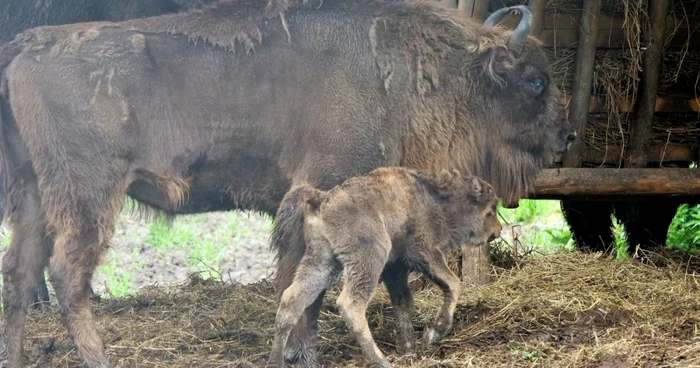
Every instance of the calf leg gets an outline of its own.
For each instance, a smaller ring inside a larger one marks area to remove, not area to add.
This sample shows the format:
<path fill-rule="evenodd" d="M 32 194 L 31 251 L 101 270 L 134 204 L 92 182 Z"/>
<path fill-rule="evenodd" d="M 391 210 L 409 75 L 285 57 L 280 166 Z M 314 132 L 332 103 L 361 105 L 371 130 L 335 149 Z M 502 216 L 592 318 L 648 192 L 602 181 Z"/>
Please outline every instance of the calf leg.
<path fill-rule="evenodd" d="M 409 269 L 404 266 L 399 262 L 388 265 L 385 269 L 381 277 L 386 287 L 396 314 L 399 326 L 398 336 L 396 342 L 397 352 L 402 355 L 414 352 L 415 344 L 414 329 L 412 323 L 412 318 L 414 303 L 413 297 L 408 283 Z"/>
<path fill-rule="evenodd" d="M 272 348 L 267 367 L 283 367 L 284 351 L 286 343 L 292 330 L 302 316 L 307 307 L 317 300 L 320 294 L 329 287 L 333 280 L 334 264 L 333 258 L 330 248 L 323 249 L 307 249 L 307 254 L 302 260 L 298 268 L 292 283 L 282 294 L 276 317 L 276 330 Z"/>
<path fill-rule="evenodd" d="M 434 323 L 431 327 L 425 329 L 423 336 L 423 346 L 426 348 L 444 337 L 452 328 L 454 314 L 459 296 L 461 292 L 461 286 L 459 278 L 450 270 L 442 253 L 436 249 L 432 249 L 426 258 L 426 272 L 429 278 L 441 288 L 444 294 L 444 301 L 441 309 Z"/>
<path fill-rule="evenodd" d="M 337 304 L 341 316 L 348 326 L 353 336 L 358 343 L 365 356 L 370 362 L 370 366 L 386 368 L 392 366 L 377 345 L 372 336 L 366 317 L 366 311 L 376 289 L 386 261 L 387 254 L 379 254 L 373 249 L 360 245 L 349 245 L 355 248 L 351 254 L 344 254 L 339 257 L 344 266 L 344 277 L 345 281 L 343 289 L 337 300 Z M 385 249 L 391 249 L 389 244 Z"/>
<path fill-rule="evenodd" d="M 12 238 L 10 246 L 3 258 L 2 266 L 3 278 L 3 304 L 5 321 L 3 328 L 2 359 L 6 360 L 4 366 L 12 368 L 20 368 L 23 351 L 24 324 L 30 300 L 34 292 L 34 287 L 37 281 L 37 277 L 46 265 L 50 256 L 50 251 L 51 242 L 46 230 L 46 224 L 41 212 L 38 191 L 35 183 L 29 183 L 22 190 L 16 212 L 13 216 L 11 225 L 12 231 Z"/>

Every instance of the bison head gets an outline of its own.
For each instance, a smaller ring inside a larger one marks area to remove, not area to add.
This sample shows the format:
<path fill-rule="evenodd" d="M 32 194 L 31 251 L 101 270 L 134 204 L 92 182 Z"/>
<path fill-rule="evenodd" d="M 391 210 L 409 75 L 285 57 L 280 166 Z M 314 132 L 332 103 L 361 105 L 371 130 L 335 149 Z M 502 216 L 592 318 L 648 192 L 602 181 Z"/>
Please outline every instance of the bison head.
<path fill-rule="evenodd" d="M 561 92 L 551 81 L 548 62 L 540 41 L 528 35 L 532 16 L 525 6 L 518 6 L 495 11 L 482 25 L 448 10 L 435 11 L 440 19 L 450 18 L 449 22 L 431 32 L 423 29 L 419 36 L 424 42 L 410 51 L 415 56 L 411 64 L 420 66 L 413 83 L 419 83 L 419 98 L 414 109 L 414 120 L 432 121 L 441 134 L 419 142 L 423 148 L 440 152 L 433 165 L 470 171 L 491 183 L 505 202 L 512 203 L 532 190 L 536 179 L 541 169 L 550 165 L 562 154 L 567 151 L 576 138 L 576 133 L 568 119 Z M 522 18 L 516 29 L 511 31 L 495 25 L 505 14 L 514 9 L 521 10 Z"/>

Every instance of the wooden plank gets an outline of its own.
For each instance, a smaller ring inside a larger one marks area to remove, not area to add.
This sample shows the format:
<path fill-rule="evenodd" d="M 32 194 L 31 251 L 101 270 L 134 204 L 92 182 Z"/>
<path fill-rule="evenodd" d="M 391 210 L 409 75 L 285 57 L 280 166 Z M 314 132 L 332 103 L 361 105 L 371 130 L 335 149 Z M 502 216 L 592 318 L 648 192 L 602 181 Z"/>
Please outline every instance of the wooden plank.
<path fill-rule="evenodd" d="M 700 170 L 696 169 L 674 168 L 562 168 L 558 169 L 546 169 L 541 172 L 536 183 L 536 187 L 529 197 L 533 199 L 556 199 L 566 196 L 612 196 L 616 195 L 631 196 L 648 195 L 677 196 L 700 196 Z"/>
<path fill-rule="evenodd" d="M 596 50 L 595 43 L 598 26 L 598 17 L 600 13 L 601 4 L 601 0 L 584 0 L 579 39 L 582 41 L 578 43 L 577 51 L 575 73 L 569 115 L 569 119 L 573 125 L 576 132 L 579 137 L 584 137 L 587 123 L 588 108 L 591 89 L 593 72 Z M 569 151 L 563 156 L 563 165 L 567 167 L 577 167 L 581 165 L 585 147 L 582 139 L 576 139 Z"/>
<path fill-rule="evenodd" d="M 690 162 L 698 160 L 698 149 L 690 145 L 682 144 L 666 144 L 662 145 L 653 145 L 647 149 L 647 163 L 654 162 Z M 622 158 L 622 147 L 618 146 L 608 146 L 605 150 L 593 149 L 590 148 L 586 149 L 583 162 L 591 164 L 602 164 L 606 163 L 613 164 L 618 164 Z"/>

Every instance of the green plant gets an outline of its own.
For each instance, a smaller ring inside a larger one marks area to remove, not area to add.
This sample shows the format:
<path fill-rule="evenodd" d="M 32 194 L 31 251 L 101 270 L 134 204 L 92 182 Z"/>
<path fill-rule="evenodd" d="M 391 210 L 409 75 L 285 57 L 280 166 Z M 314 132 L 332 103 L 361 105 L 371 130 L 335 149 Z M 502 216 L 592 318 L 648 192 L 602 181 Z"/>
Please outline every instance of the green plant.
<path fill-rule="evenodd" d="M 669 228 L 667 239 L 667 247 L 688 253 L 695 253 L 700 251 L 700 205 L 691 206 L 684 204 L 678 207 L 676 215 Z"/>
<path fill-rule="evenodd" d="M 537 362 L 538 358 L 539 358 L 537 349 L 528 349 L 525 345 L 521 346 L 518 344 L 510 341 L 507 345 L 513 357 L 518 357 L 522 359 L 531 361 L 532 362 Z"/>

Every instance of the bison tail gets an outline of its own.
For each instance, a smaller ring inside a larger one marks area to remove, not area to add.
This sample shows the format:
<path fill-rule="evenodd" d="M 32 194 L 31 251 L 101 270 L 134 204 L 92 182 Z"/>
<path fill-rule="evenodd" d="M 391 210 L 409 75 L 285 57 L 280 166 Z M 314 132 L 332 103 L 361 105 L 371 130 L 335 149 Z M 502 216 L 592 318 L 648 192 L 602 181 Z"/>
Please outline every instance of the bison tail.
<path fill-rule="evenodd" d="M 296 269 L 305 252 L 306 244 L 303 232 L 304 219 L 310 211 L 315 212 L 326 197 L 325 192 L 318 190 L 307 184 L 303 184 L 291 190 L 286 194 L 281 202 L 274 220 L 270 244 L 271 249 L 276 252 L 276 270 L 273 282 L 279 298 L 282 292 L 292 283 Z"/>
<path fill-rule="evenodd" d="M 0 45 L 0 225 L 4 220 L 5 208 L 7 207 L 8 191 L 8 187 L 7 182 L 12 173 L 7 170 L 13 167 L 8 161 L 10 158 L 8 154 L 9 147 L 8 138 L 5 134 L 10 130 L 6 127 L 13 119 L 9 104 L 9 93 L 6 79 L 5 70 L 15 57 L 19 55 L 22 49 L 17 40 Z"/>

